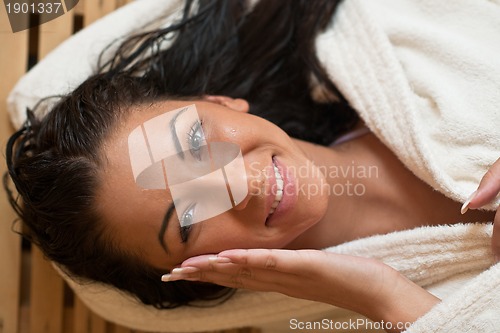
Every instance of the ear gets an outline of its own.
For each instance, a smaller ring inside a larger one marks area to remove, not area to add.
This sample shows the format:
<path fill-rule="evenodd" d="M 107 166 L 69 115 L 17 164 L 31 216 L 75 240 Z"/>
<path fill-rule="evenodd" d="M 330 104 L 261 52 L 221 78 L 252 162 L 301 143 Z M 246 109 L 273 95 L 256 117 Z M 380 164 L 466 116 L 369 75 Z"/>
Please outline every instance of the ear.
<path fill-rule="evenodd" d="M 235 111 L 248 113 L 249 109 L 249 102 L 244 99 L 238 98 L 234 99 L 230 97 L 226 96 L 216 95 L 205 95 L 204 97 L 203 95 L 203 100 L 221 105 L 231 109 Z"/>

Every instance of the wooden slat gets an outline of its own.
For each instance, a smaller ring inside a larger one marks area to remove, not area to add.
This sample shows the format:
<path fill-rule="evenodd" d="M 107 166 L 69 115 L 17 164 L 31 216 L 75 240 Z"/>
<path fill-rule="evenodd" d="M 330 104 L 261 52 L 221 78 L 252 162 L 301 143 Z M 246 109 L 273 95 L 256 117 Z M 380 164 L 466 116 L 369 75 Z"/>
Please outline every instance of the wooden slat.
<path fill-rule="evenodd" d="M 83 1 L 84 11 L 84 27 L 89 25 L 98 19 L 113 11 L 116 5 L 115 1 L 111 0 L 103 1 L 105 0 L 80 0 Z"/>
<path fill-rule="evenodd" d="M 107 331 L 107 325 L 106 321 L 97 315 L 93 313 L 91 315 L 91 325 L 90 332 L 93 333 L 106 333 Z"/>
<path fill-rule="evenodd" d="M 45 23 L 40 26 L 40 28 L 38 58 L 41 59 L 47 55 L 51 51 L 62 42 L 71 36 L 73 28 L 73 11 L 71 11 L 51 21 Z"/>
<path fill-rule="evenodd" d="M 73 333 L 107 333 L 107 324 L 105 320 L 91 312 L 81 300 L 77 297 L 75 297 L 74 306 L 73 329 Z"/>
<path fill-rule="evenodd" d="M 116 8 L 118 8 L 127 4 L 133 1 L 134 0 L 115 0 L 116 2 Z"/>
<path fill-rule="evenodd" d="M 21 248 L 20 237 L 11 231 L 11 226 L 16 216 L 7 201 L 5 192 L 1 189 L 0 194 L 0 308 L 0 333 L 14 333 L 19 331 L 19 301 Z M 0 87 L 0 144 L 2 151 L 2 158 L 6 141 L 13 131 L 11 127 L 6 108 L 6 97 L 21 75 L 25 72 L 27 65 L 27 44 L 28 36 L 26 31 L 12 33 L 3 3 L 0 12 Z M 0 175 L 6 171 L 5 161 L 0 162 Z"/>
<path fill-rule="evenodd" d="M 73 322 L 74 324 L 73 329 L 73 333 L 90 333 L 91 325 L 91 317 L 90 312 L 88 309 L 79 298 L 75 297 L 74 308 L 74 315 Z"/>
<path fill-rule="evenodd" d="M 30 333 L 62 333 L 63 315 L 63 282 L 61 277 L 56 272 L 48 261 L 44 259 L 42 253 L 37 247 L 33 247 L 32 252 L 32 266 L 30 304 Z"/>
<path fill-rule="evenodd" d="M 80 0 L 77 4 L 72 10 L 72 12 L 73 10 L 75 15 L 84 15 L 84 1 L 82 0 Z"/>
<path fill-rule="evenodd" d="M 41 251 L 34 246 L 32 253 L 31 297 L 30 312 L 30 333 L 42 332 L 53 333 L 63 332 L 63 299 L 64 283 L 62 279 L 55 271 L 49 262 L 43 258 Z M 38 59 L 42 59 L 52 50 L 72 34 L 72 13 L 70 12 L 59 17 L 40 26 L 39 40 Z"/>
<path fill-rule="evenodd" d="M 74 333 L 74 309 L 71 307 L 67 307 L 65 306 L 63 310 L 63 332 L 66 333 Z"/>
<path fill-rule="evenodd" d="M 261 330 L 256 328 L 252 328 L 246 327 L 248 328 L 240 328 L 225 330 L 220 331 L 216 331 L 204 332 L 205 333 L 260 333 L 261 331 Z"/>
<path fill-rule="evenodd" d="M 133 333 L 133 331 L 125 327 L 118 325 L 113 325 L 112 333 Z"/>

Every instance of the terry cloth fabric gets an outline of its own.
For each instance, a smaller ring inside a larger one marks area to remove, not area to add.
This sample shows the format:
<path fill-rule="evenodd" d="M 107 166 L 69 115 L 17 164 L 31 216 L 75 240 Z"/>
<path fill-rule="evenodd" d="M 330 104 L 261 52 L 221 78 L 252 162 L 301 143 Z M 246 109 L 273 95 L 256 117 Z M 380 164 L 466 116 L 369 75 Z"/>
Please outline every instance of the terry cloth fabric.
<path fill-rule="evenodd" d="M 346 0 L 333 20 L 334 24 L 318 38 L 316 43 L 318 55 L 332 79 L 366 124 L 400 159 L 413 173 L 437 190 L 457 201 L 463 202 L 477 187 L 481 178 L 500 155 L 500 40 L 500 3 L 496 1 L 459 0 L 451 2 L 424 0 Z M 500 267 L 496 266 L 479 275 L 414 323 L 406 332 L 463 332 L 467 331 L 496 332 L 500 309 L 498 287 L 500 283 Z M 425 265 L 418 263 L 419 251 L 432 248 L 433 244 L 423 243 L 414 248 L 401 247 L 393 263 L 397 265 L 407 254 L 417 259 L 410 271 L 400 270 L 415 281 L 422 277 L 431 281 L 444 272 L 452 272 L 457 261 L 461 260 L 458 253 L 447 246 L 440 250 L 435 249 L 430 252 L 441 251 L 449 260 L 429 271 Z M 362 240 L 366 246 L 375 239 L 385 246 L 366 253 L 377 256 L 395 248 L 388 241 L 388 236 Z M 499 204 L 499 197 L 486 208 L 495 210 Z M 462 244 L 472 241 L 473 235 L 468 235 L 461 240 Z M 416 230 L 413 235 L 417 240 L 421 237 Z M 469 251 L 462 256 L 472 256 Z"/>
<path fill-rule="evenodd" d="M 349 0 L 341 3 L 332 26 L 317 39 L 318 55 L 333 80 L 373 132 L 419 177 L 449 197 L 462 202 L 473 191 L 488 168 L 499 156 L 500 64 L 500 19 L 500 5 L 498 1 L 474 0 L 441 1 L 437 0 Z M 497 332 L 491 320 L 500 316 L 498 286 L 500 279 L 500 265 L 489 267 L 493 262 L 490 246 L 491 224 L 467 224 L 416 229 L 363 239 L 325 250 L 375 257 L 393 266 L 418 284 L 431 291 L 444 300 L 412 325 L 406 332 Z M 80 283 L 62 274 L 82 300 L 94 311 L 106 319 L 139 330 L 163 332 L 190 332 L 225 329 L 244 326 L 267 327 L 274 322 L 272 333 L 290 332 L 288 324 L 291 318 L 325 318 L 338 319 L 356 315 L 325 304 L 290 298 L 279 294 L 238 291 L 235 296 L 224 304 L 211 308 L 182 308 L 165 311 L 142 305 L 129 295 L 99 283 Z M 93 72 L 99 50 L 112 40 L 151 23 L 164 13 L 176 13 L 180 0 L 163 1 L 141 0 L 127 6 L 98 21 L 67 41 L 42 61 L 19 82 L 9 98 L 9 106 L 13 121 L 18 127 L 25 117 L 25 108 L 46 96 L 64 93 L 74 88 Z M 499 200 L 488 207 L 494 210 Z"/>
<path fill-rule="evenodd" d="M 350 0 L 342 3 L 329 29 L 318 37 L 316 43 L 318 55 L 333 81 L 369 127 L 401 160 L 416 175 L 437 190 L 457 201 L 464 202 L 477 187 L 482 176 L 500 155 L 500 56 L 500 5 L 499 1 L 461 0 L 446 2 L 431 0 Z M 500 199 L 486 207 L 492 209 L 498 206 Z"/>

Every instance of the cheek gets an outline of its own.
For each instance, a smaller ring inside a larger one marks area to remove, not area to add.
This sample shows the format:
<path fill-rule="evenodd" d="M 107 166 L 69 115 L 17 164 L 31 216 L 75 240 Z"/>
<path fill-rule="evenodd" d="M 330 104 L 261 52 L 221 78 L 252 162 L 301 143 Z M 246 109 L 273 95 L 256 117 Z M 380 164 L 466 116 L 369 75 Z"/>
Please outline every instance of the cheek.
<path fill-rule="evenodd" d="M 239 224 L 236 222 L 231 223 L 226 221 L 212 221 L 200 223 L 208 223 L 202 227 L 199 236 L 195 238 L 189 254 L 191 256 L 206 254 L 215 254 L 228 249 L 253 248 L 268 247 L 272 245 L 272 240 L 264 235 L 254 230 L 243 224 Z"/>
<path fill-rule="evenodd" d="M 258 238 L 249 229 L 235 223 L 229 223 L 221 221 L 211 221 L 200 230 L 200 235 L 196 241 L 198 250 L 213 253 L 228 249 L 237 248 L 248 247 L 252 246 L 258 242 Z"/>

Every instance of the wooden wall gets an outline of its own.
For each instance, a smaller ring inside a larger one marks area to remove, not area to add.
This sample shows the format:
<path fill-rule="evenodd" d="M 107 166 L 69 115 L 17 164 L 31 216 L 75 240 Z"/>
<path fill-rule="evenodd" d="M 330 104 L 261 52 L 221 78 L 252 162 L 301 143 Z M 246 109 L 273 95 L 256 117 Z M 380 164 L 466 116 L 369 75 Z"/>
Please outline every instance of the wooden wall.
<path fill-rule="evenodd" d="M 36 247 L 22 242 L 20 237 L 12 231 L 15 216 L 7 201 L 6 195 L 2 189 L 0 193 L 0 333 L 130 333 L 135 331 L 106 322 L 96 314 L 91 313 L 79 299 L 69 289 Z M 81 0 L 74 9 L 58 18 L 33 29 L 12 33 L 3 3 L 0 10 L 0 143 L 3 157 L 6 141 L 14 130 L 10 125 L 6 109 L 6 97 L 17 81 L 37 59 L 41 59 L 50 51 L 80 28 L 88 25 L 100 17 L 132 0 Z M 225 331 L 225 333 L 257 333 L 259 330 L 247 328 L 237 330 Z M 1 175 L 7 169 L 3 158 L 0 165 Z M 18 223 L 15 227 L 20 228 Z"/>

